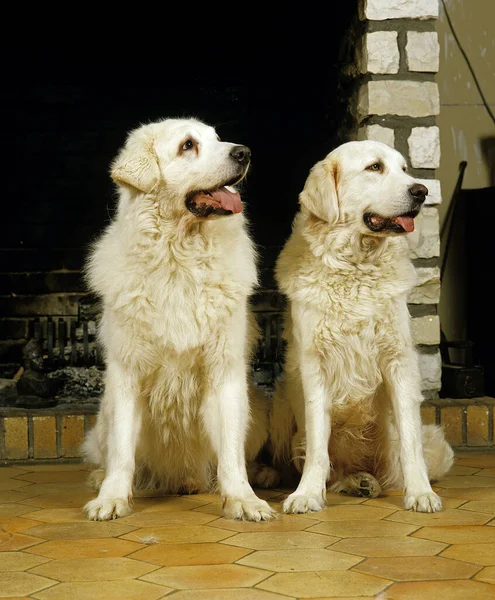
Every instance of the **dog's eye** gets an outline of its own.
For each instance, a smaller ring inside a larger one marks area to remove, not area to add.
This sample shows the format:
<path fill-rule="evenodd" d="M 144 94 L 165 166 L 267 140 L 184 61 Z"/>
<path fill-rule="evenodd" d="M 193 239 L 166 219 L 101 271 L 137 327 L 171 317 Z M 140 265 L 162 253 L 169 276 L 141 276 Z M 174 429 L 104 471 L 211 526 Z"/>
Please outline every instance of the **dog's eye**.
<path fill-rule="evenodd" d="M 368 166 L 366 169 L 372 171 L 380 171 L 382 170 L 382 166 L 381 163 L 377 162 Z"/>
<path fill-rule="evenodd" d="M 407 172 L 407 167 L 405 164 L 402 168 L 403 172 Z"/>
<path fill-rule="evenodd" d="M 186 140 L 182 146 L 182 151 L 186 151 L 191 149 L 194 147 L 194 143 L 193 140 L 189 139 L 187 140 Z"/>

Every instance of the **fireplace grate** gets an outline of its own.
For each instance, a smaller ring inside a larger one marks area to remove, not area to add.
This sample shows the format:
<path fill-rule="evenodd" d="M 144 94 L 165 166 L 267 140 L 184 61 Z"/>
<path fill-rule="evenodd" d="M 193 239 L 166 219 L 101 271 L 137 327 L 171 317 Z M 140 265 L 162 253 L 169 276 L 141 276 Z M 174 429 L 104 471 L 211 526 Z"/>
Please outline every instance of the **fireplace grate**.
<path fill-rule="evenodd" d="M 78 367 L 104 367 L 104 362 L 102 349 L 97 340 L 95 320 L 82 319 L 66 317 L 60 318 L 47 317 L 37 318 L 30 322 L 30 338 L 35 340 L 41 352 L 43 363 L 43 371 L 48 372 L 69 366 Z M 255 380 L 259 385 L 272 386 L 274 380 L 281 372 L 281 367 L 285 346 L 282 336 L 282 313 L 278 311 L 256 311 L 255 313 L 260 329 L 260 339 L 252 363 Z"/>

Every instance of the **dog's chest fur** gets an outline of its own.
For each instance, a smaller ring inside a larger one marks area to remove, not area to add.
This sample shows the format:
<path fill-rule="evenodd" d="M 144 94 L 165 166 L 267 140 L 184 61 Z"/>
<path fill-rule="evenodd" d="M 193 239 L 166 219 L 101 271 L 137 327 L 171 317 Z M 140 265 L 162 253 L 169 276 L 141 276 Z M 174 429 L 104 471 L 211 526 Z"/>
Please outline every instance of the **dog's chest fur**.
<path fill-rule="evenodd" d="M 307 308 L 308 321 L 303 326 L 312 333 L 309 347 L 314 348 L 319 357 L 322 371 L 331 390 L 334 405 L 345 404 L 350 400 L 359 401 L 372 397 L 382 381 L 381 367 L 383 361 L 392 360 L 407 342 L 402 335 L 405 325 L 399 322 L 404 312 L 398 309 L 406 300 L 407 292 L 415 283 L 415 271 L 407 256 L 403 240 L 397 238 L 388 240 L 382 251 L 370 255 L 367 260 L 353 262 L 341 259 L 345 254 L 345 247 L 338 250 L 343 254 L 332 254 L 332 248 L 320 252 L 311 247 L 297 229 L 281 253 L 277 266 L 277 279 L 281 288 L 287 295 L 290 301 Z"/>

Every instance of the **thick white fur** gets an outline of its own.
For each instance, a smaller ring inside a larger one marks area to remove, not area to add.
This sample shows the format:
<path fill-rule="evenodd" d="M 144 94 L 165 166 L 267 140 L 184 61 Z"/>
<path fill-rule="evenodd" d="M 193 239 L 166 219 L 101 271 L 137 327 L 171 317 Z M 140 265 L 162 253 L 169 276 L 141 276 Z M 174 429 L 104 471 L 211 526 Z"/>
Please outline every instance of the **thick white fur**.
<path fill-rule="evenodd" d="M 412 198 L 409 189 L 416 181 L 405 172 L 405 160 L 398 152 L 379 142 L 364 141 L 343 144 L 312 168 L 300 198 L 301 209 L 295 218 L 292 233 L 276 263 L 276 280 L 289 300 L 285 333 L 288 343 L 284 378 L 276 390 L 271 418 L 271 440 L 277 462 L 292 460 L 303 473 L 297 489 L 285 502 L 283 511 L 295 513 L 320 510 L 324 507 L 327 482 L 333 491 L 375 496 L 385 487 L 405 487 L 405 508 L 426 512 L 440 511 L 441 502 L 429 482 L 440 477 L 451 467 L 453 454 L 440 429 L 435 426 L 422 427 L 420 418 L 421 390 L 417 356 L 411 339 L 410 319 L 406 302 L 408 292 L 415 283 L 415 271 L 409 260 L 405 235 L 371 233 L 362 219 L 366 211 L 391 218 L 410 211 Z M 382 166 L 377 171 L 366 168 L 376 163 Z"/>
<path fill-rule="evenodd" d="M 169 119 L 143 126 L 131 133 L 112 167 L 112 178 L 118 185 L 118 213 L 91 251 L 87 272 L 90 287 L 102 297 L 103 311 L 99 335 L 106 352 L 106 384 L 96 425 L 83 444 L 87 460 L 99 466 L 95 481 L 102 480 L 98 496 L 84 507 L 89 518 L 100 521 L 129 514 L 133 488 L 159 489 L 169 493 L 206 491 L 218 482 L 227 517 L 259 521 L 273 517 L 273 510 L 254 493 L 248 481 L 244 456 L 253 461 L 268 434 L 268 409 L 264 399 L 253 392 L 251 412 L 248 400 L 247 368 L 257 331 L 247 300 L 257 282 L 255 254 L 242 213 L 216 218 L 199 219 L 186 209 L 185 200 L 188 192 L 214 188 L 244 175 L 229 154 L 235 144 L 220 142 L 213 128 L 193 119 Z M 196 141 L 193 149 L 181 148 L 189 137 Z"/>

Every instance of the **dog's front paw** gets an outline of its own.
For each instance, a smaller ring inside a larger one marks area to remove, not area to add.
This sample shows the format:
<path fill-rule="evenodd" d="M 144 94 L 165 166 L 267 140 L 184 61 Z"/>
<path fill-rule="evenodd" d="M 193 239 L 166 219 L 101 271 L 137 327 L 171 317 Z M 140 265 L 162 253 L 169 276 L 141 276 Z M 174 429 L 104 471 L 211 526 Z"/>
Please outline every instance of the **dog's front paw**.
<path fill-rule="evenodd" d="M 131 506 L 128 498 L 97 498 L 90 501 L 85 505 L 84 510 L 88 519 L 96 521 L 109 520 L 127 516 L 132 512 Z"/>
<path fill-rule="evenodd" d="M 430 513 L 437 512 L 442 510 L 442 502 L 439 496 L 432 491 L 418 494 L 410 493 L 406 493 L 404 501 L 404 505 L 407 510 Z"/>
<path fill-rule="evenodd" d="M 304 513 L 321 511 L 326 505 L 325 497 L 321 494 L 301 494 L 296 491 L 286 499 L 283 505 L 283 511 L 286 513 Z"/>
<path fill-rule="evenodd" d="M 267 502 L 255 496 L 252 498 L 243 498 L 227 497 L 224 499 L 223 506 L 225 516 L 232 519 L 250 521 L 266 521 L 275 518 L 277 514 L 275 510 L 270 507 Z"/>

